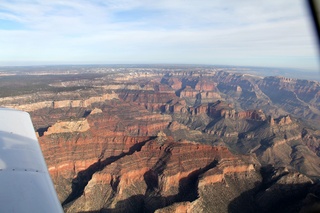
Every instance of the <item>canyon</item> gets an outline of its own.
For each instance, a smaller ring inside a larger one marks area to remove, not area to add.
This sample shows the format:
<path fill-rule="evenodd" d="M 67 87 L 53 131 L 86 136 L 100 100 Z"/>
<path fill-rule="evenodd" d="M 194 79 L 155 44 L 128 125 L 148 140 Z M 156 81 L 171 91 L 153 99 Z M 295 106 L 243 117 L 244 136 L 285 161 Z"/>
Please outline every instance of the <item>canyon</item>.
<path fill-rule="evenodd" d="M 41 79 L 46 82 L 46 87 L 38 82 L 36 77 L 32 88 L 16 95 L 6 95 L 10 87 L 25 88 L 26 85 L 3 85 L 0 101 L 1 106 L 23 110 L 30 113 L 50 174 L 65 212 L 305 212 L 319 207 L 320 147 L 320 84 L 316 81 L 271 76 L 263 77 L 236 72 L 220 68 L 151 67 L 132 68 L 98 68 L 69 74 L 59 73 L 41 75 Z M 0 77 L 0 82 L 7 80 L 5 75 Z"/>

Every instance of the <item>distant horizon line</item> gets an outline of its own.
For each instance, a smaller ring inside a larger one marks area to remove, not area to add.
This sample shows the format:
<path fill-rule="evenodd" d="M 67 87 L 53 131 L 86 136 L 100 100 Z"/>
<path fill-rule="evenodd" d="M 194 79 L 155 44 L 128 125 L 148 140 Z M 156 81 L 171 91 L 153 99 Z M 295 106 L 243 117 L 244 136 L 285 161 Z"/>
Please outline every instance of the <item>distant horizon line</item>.
<path fill-rule="evenodd" d="M 246 65 L 236 65 L 214 64 L 208 64 L 186 63 L 62 63 L 60 64 L 56 63 L 41 64 L 33 63 L 35 64 L 15 65 L 1 65 L 0 63 L 0 68 L 4 68 L 25 67 L 52 67 L 57 66 L 55 67 L 62 66 L 140 66 L 148 66 L 152 65 L 157 66 L 188 66 L 192 67 L 196 66 L 211 67 L 228 67 L 237 68 L 235 67 L 244 68 L 260 68 L 275 69 L 279 69 L 283 70 L 285 69 L 289 69 L 297 71 L 302 71 L 319 72 L 319 70 L 307 68 L 302 68 L 284 67 L 268 66 Z"/>

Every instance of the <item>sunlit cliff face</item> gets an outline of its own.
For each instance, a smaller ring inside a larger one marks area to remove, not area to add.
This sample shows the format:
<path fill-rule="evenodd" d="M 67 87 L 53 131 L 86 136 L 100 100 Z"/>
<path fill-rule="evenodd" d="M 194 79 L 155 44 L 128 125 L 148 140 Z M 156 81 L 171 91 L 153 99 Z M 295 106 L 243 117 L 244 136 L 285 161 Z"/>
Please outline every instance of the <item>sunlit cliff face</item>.
<path fill-rule="evenodd" d="M 59 198 L 66 212 L 93 211 L 171 212 L 180 210 L 210 212 L 214 210 L 218 212 L 257 211 L 264 209 L 272 210 L 285 206 L 279 203 L 300 193 L 302 198 L 297 203 L 300 209 L 303 200 L 315 187 L 312 177 L 318 177 L 320 173 L 318 152 L 320 143 L 317 131 L 312 126 L 319 118 L 319 83 L 312 81 L 305 81 L 276 77 L 261 77 L 210 70 L 198 72 L 194 71 L 173 72 L 156 70 L 150 71 L 128 75 L 120 72 L 80 81 L 74 80 L 52 83 L 49 90 L 0 99 L 1 104 L 30 112 L 51 175 L 58 193 Z M 287 192 L 279 195 L 277 187 Z"/>

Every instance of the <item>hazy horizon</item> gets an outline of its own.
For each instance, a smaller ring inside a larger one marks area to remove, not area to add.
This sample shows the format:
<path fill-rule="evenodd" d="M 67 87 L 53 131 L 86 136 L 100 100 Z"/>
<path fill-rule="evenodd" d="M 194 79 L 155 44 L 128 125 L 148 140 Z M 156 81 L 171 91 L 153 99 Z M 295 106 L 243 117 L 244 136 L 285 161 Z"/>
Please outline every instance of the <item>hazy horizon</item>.
<path fill-rule="evenodd" d="M 0 41 L 2 45 L 2 50 L 0 54 L 0 66 L 20 66 L 110 64 L 186 64 L 240 66 L 247 66 L 270 67 L 319 71 L 319 59 L 315 34 L 305 0 L 286 0 L 259 2 L 253 0 L 224 2 L 220 1 L 192 1 L 170 1 L 152 2 L 141 0 L 124 0 L 115 2 L 98 0 L 89 2 L 85 1 L 18 1 L 5 0 L 0 3 Z"/>

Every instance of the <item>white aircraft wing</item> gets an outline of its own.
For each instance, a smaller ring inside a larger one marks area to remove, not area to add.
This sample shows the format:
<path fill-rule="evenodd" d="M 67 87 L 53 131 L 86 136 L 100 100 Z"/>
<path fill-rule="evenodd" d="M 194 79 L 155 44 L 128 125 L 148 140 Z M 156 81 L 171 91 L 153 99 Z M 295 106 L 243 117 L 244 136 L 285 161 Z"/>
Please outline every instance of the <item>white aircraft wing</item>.
<path fill-rule="evenodd" d="M 24 212 L 29 213 L 42 212 L 50 212 L 54 213 L 63 212 L 61 205 L 58 199 L 44 159 L 30 118 L 29 114 L 25 112 L 9 109 L 4 109 L 0 108 L 0 212 Z"/>

